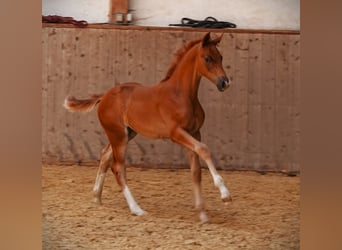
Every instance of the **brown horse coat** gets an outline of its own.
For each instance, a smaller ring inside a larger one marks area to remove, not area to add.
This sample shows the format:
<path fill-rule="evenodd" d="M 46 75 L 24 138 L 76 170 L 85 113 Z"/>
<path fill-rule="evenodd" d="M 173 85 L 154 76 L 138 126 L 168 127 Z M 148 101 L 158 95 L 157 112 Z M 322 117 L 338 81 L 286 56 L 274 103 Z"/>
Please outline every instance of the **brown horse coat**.
<path fill-rule="evenodd" d="M 132 213 L 138 215 L 145 213 L 135 201 L 127 185 L 124 158 L 127 144 L 137 133 L 150 138 L 167 138 L 187 148 L 193 178 L 196 206 L 200 212 L 200 218 L 203 223 L 208 221 L 201 193 L 201 172 L 198 157 L 205 161 L 213 178 L 215 185 L 219 188 L 222 200 L 226 202 L 231 200 L 231 196 L 222 179 L 216 170 L 208 147 L 201 141 L 200 130 L 206 117 L 198 99 L 198 89 L 202 75 L 208 79 L 217 86 L 219 91 L 223 91 L 229 86 L 230 82 L 222 67 L 222 57 L 216 47 L 222 36 L 212 40 L 208 32 L 202 39 L 191 41 L 178 51 L 165 77 L 160 83 L 150 86 L 144 86 L 138 83 L 128 83 L 118 84 L 102 95 L 97 95 L 85 100 L 81 100 L 69 96 L 65 101 L 64 107 L 72 111 L 91 111 L 98 103 L 98 118 L 109 140 L 110 144 L 103 149 L 99 169 L 94 188 L 96 202 L 101 203 L 101 196 L 105 175 L 109 165 L 115 175 L 118 183 L 121 187 Z"/>

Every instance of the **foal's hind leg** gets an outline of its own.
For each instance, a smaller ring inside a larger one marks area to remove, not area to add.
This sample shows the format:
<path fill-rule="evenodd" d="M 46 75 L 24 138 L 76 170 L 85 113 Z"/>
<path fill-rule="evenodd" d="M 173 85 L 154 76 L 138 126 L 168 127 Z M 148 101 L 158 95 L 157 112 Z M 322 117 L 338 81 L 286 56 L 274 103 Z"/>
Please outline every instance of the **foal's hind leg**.
<path fill-rule="evenodd" d="M 113 161 L 111 167 L 112 171 L 114 174 L 118 183 L 122 190 L 130 210 L 132 214 L 138 215 L 142 215 L 146 213 L 145 211 L 141 209 L 139 205 L 136 202 L 133 196 L 128 187 L 126 180 L 126 171 L 124 163 L 124 159 L 126 147 L 129 137 L 129 132 L 122 131 L 118 129 L 113 129 L 109 131 L 106 131 L 109 138 L 111 144 L 113 157 Z"/>
<path fill-rule="evenodd" d="M 93 190 L 94 195 L 95 199 L 95 202 L 100 205 L 102 204 L 102 199 L 101 199 L 103 188 L 104 182 L 106 175 L 106 173 L 108 169 L 112 163 L 112 150 L 110 144 L 107 144 L 103 149 L 101 153 L 101 158 L 97 175 Z"/>
<path fill-rule="evenodd" d="M 101 154 L 101 158 L 97 175 L 93 190 L 94 195 L 95 199 L 95 203 L 99 204 L 100 206 L 102 203 L 102 193 L 105 179 L 107 171 L 112 164 L 113 159 L 112 156 L 112 149 L 110 143 L 109 143 L 102 149 Z M 136 134 L 132 129 L 128 128 L 127 127 L 127 132 L 128 140 L 134 139 L 133 138 L 137 135 Z"/>

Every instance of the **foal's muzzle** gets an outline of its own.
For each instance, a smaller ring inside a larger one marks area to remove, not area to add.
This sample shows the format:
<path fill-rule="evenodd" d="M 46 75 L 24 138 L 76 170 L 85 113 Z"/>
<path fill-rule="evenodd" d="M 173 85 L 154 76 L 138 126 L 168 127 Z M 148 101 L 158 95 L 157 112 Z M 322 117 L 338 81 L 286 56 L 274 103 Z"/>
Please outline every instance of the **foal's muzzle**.
<path fill-rule="evenodd" d="M 223 77 L 219 77 L 216 82 L 217 89 L 222 92 L 223 91 L 229 87 L 230 85 L 230 80 L 225 76 L 221 76 Z"/>

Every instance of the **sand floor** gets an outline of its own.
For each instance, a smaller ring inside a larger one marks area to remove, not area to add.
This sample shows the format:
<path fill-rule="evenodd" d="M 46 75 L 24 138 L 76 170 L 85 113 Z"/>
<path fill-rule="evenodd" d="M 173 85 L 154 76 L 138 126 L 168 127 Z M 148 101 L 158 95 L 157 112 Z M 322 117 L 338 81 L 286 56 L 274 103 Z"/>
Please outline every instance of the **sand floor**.
<path fill-rule="evenodd" d="M 150 168 L 146 169 L 135 167 L 127 167 L 128 184 L 137 202 L 149 214 L 142 216 L 134 216 L 130 214 L 127 204 L 112 173 L 108 171 L 103 193 L 103 205 L 99 206 L 94 203 L 92 190 L 97 171 L 97 166 L 70 166 L 42 165 L 42 232 L 43 248 L 48 250 L 57 249 L 251 249 L 255 250 L 278 249 L 299 249 L 300 215 L 300 176 L 290 177 L 285 175 L 270 173 L 262 175 L 255 172 L 219 171 L 226 183 L 233 197 L 233 202 L 226 207 L 221 201 L 219 192 L 213 184 L 211 177 L 208 171 L 204 168 L 202 180 L 204 195 L 210 223 L 206 224 L 200 223 L 194 204 L 190 171 L 185 169 L 173 170 Z"/>

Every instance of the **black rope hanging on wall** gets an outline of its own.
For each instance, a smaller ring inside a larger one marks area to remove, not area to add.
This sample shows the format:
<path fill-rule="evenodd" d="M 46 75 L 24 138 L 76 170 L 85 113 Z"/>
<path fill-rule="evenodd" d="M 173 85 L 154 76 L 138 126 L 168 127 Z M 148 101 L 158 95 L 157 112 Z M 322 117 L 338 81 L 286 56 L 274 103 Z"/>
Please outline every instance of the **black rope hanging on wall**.
<path fill-rule="evenodd" d="M 181 23 L 179 24 L 169 24 L 169 26 L 179 26 L 184 27 L 203 28 L 221 29 L 224 28 L 235 28 L 238 26 L 235 24 L 230 22 L 224 21 L 219 21 L 215 18 L 210 16 L 202 20 L 197 20 L 185 17 L 181 19 Z"/>

